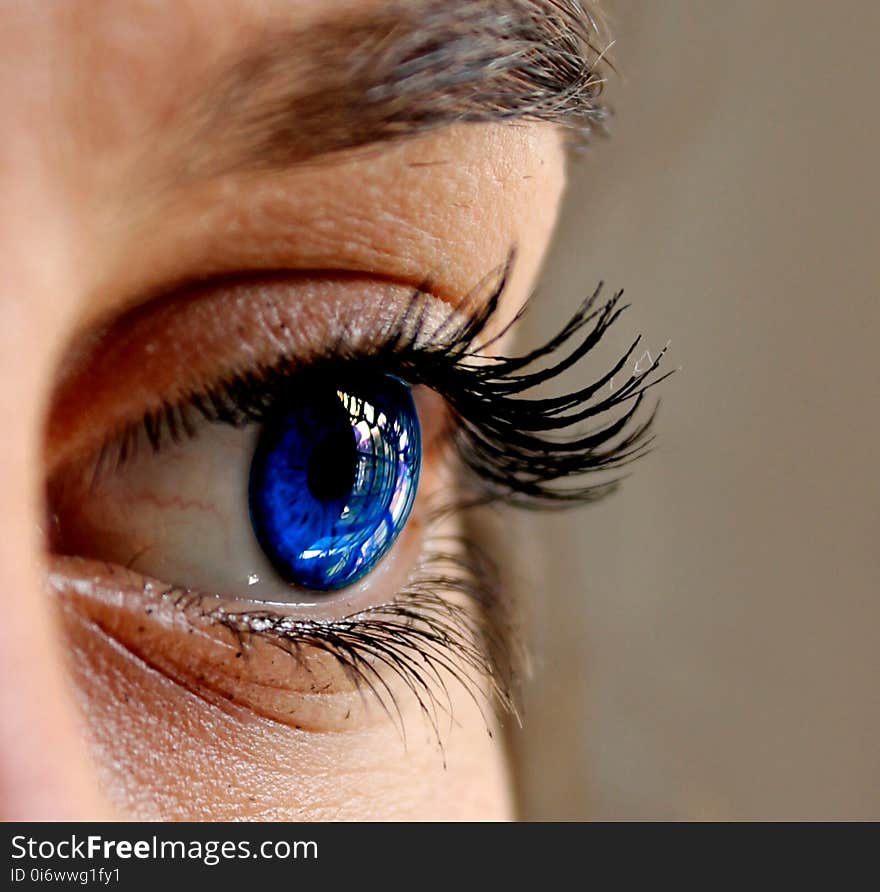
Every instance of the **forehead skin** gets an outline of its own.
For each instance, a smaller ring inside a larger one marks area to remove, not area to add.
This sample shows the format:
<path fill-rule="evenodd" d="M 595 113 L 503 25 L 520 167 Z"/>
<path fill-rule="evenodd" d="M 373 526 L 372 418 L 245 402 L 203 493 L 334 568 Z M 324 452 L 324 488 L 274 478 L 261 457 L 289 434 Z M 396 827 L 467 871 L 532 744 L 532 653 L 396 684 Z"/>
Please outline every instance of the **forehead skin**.
<path fill-rule="evenodd" d="M 4 818 L 79 817 L 113 811 L 95 792 L 98 773 L 107 786 L 118 781 L 106 766 L 137 748 L 152 758 L 148 782 L 161 784 L 150 772 L 179 744 L 162 731 L 160 717 L 178 695 L 156 684 L 83 626 L 76 639 L 78 691 L 72 697 L 63 665 L 68 656 L 39 570 L 42 475 L 39 457 L 45 411 L 58 357 L 70 338 L 90 325 L 193 278 L 263 269 L 356 271 L 403 283 L 418 284 L 430 277 L 434 292 L 452 302 L 460 300 L 517 246 L 517 263 L 509 294 L 511 307 L 525 299 L 548 241 L 564 179 L 561 140 L 555 128 L 537 124 L 457 126 L 414 139 L 286 169 L 255 170 L 212 176 L 189 176 L 191 152 L 212 152 L 210 132 L 194 147 L 190 104 L 246 42 L 277 26 L 296 28 L 377 5 L 377 0 L 187 0 L 73 0 L 58 3 L 21 1 L 3 4 L 0 34 L 0 256 L 0 405 L 9 424 L 0 445 L 0 485 L 6 508 L 0 516 L 0 717 L 0 797 Z M 278 776 L 286 765 L 332 759 L 338 740 L 324 754 L 268 725 L 229 715 L 220 729 L 189 700 L 177 704 L 229 760 L 243 738 L 254 746 L 236 770 L 259 778 Z M 447 810 L 456 795 L 471 803 L 432 750 L 412 757 L 411 778 L 436 777 L 436 786 L 421 799 L 412 785 L 398 816 L 417 816 L 423 798 Z M 326 787 L 333 772 L 298 793 L 294 766 L 276 804 L 264 803 L 264 814 L 280 817 L 345 807 Z M 481 721 L 470 715 L 457 745 L 473 776 L 489 763 L 494 784 L 504 783 Z M 92 730 L 98 749 L 89 756 L 81 750 L 74 703 L 78 698 L 107 730 Z M 393 730 L 370 733 L 369 752 L 400 748 Z M 127 716 L 116 695 L 123 690 L 142 706 L 141 717 Z M 380 780 L 390 791 L 401 777 L 386 768 Z M 202 779 L 206 789 L 223 790 L 220 775 Z M 369 753 L 351 768 L 361 775 L 371 767 Z M 114 683 L 101 692 L 100 680 L 100 672 L 113 672 Z M 376 800 L 364 780 L 363 801 Z"/>

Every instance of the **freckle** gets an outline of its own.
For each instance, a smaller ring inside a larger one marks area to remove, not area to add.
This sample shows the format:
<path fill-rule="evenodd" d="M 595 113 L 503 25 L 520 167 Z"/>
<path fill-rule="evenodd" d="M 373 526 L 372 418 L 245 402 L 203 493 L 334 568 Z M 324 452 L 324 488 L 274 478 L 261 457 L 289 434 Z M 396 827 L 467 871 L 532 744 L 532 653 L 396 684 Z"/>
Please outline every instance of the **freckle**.
<path fill-rule="evenodd" d="M 346 712 L 345 719 L 346 720 L 350 719 L 351 711 L 350 709 Z"/>
<path fill-rule="evenodd" d="M 143 633 L 145 629 L 146 628 L 142 625 L 139 625 L 137 628 L 137 632 L 139 633 Z"/>

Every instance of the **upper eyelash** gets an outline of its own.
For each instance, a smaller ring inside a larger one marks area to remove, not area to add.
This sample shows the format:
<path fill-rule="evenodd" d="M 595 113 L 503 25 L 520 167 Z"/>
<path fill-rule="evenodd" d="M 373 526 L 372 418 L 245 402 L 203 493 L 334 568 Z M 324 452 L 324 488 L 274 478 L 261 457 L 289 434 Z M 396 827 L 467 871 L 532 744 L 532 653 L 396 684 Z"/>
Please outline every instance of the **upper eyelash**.
<path fill-rule="evenodd" d="M 654 377 L 668 346 L 663 348 L 643 371 L 634 370 L 621 385 L 602 398 L 592 401 L 604 386 L 611 385 L 641 342 L 639 335 L 611 370 L 591 384 L 557 396 L 531 398 L 523 394 L 557 377 L 588 354 L 629 305 L 620 305 L 623 292 L 619 291 L 603 304 L 598 305 L 603 286 L 599 284 L 558 334 L 537 348 L 518 357 L 485 357 L 482 352 L 521 318 L 522 310 L 503 331 L 479 346 L 474 346 L 494 313 L 507 276 L 507 271 L 486 309 L 471 323 L 459 350 L 447 354 L 447 367 L 442 394 L 457 418 L 456 440 L 460 458 L 480 483 L 480 491 L 470 504 L 498 501 L 522 507 L 552 507 L 596 501 L 616 488 L 617 480 L 571 486 L 558 485 L 559 481 L 621 467 L 645 453 L 653 439 L 649 434 L 657 408 L 643 422 L 632 425 L 646 391 L 672 373 Z M 596 431 L 576 433 L 579 423 L 607 413 L 628 402 L 632 405 L 621 415 Z M 579 336 L 570 352 L 545 369 L 539 366 L 540 361 L 559 352 Z"/>
<path fill-rule="evenodd" d="M 617 469 L 641 456 L 649 448 L 656 409 L 640 422 L 635 420 L 646 391 L 672 373 L 654 376 L 667 348 L 662 349 L 644 370 L 634 369 L 616 389 L 611 386 L 642 340 L 639 335 L 611 370 L 591 384 L 551 397 L 528 397 L 527 392 L 552 380 L 588 355 L 628 306 L 621 304 L 622 290 L 600 304 L 601 283 L 557 334 L 534 350 L 517 357 L 489 356 L 484 352 L 521 318 L 523 310 L 501 331 L 484 339 L 509 280 L 514 254 L 496 275 L 487 300 L 479 303 L 483 289 L 476 288 L 464 306 L 428 331 L 426 289 L 417 289 L 405 309 L 366 353 L 351 352 L 338 343 L 306 364 L 284 356 L 277 363 L 236 374 L 148 413 L 100 449 L 94 474 L 125 462 L 136 450 L 142 435 L 154 450 L 198 431 L 192 414 L 209 421 L 237 426 L 264 421 L 292 386 L 306 385 L 310 376 L 343 375 L 356 362 L 361 373 L 391 374 L 435 390 L 444 398 L 454 420 L 452 439 L 468 479 L 464 505 L 500 502 L 521 507 L 554 507 L 595 501 L 613 491 L 619 481 L 581 482 L 584 476 Z M 609 414 L 624 405 L 626 410 L 592 432 L 578 432 L 582 422 Z M 546 368 L 540 363 L 569 348 L 567 353 Z"/>

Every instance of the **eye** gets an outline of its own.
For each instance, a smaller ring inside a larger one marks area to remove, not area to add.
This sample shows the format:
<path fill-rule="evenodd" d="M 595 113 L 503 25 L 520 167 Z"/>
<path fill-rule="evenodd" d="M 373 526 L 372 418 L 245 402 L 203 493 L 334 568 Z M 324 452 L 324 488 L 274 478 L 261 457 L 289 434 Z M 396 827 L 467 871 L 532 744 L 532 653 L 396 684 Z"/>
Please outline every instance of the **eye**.
<path fill-rule="evenodd" d="M 351 710 L 376 698 L 386 710 L 406 690 L 433 723 L 447 698 L 450 678 L 511 708 L 510 621 L 491 561 L 463 531 L 460 510 L 494 502 L 523 507 L 593 502 L 614 487 L 607 475 L 638 457 L 649 443 L 650 420 L 633 421 L 662 355 L 627 374 L 638 340 L 603 377 L 568 393 L 529 396 L 590 352 L 621 313 L 618 293 L 600 305 L 598 288 L 555 338 L 519 358 L 486 353 L 498 340 L 491 324 L 510 266 L 456 310 L 432 295 L 349 279 L 324 281 L 299 302 L 274 279 L 259 288 L 232 283 L 124 320 L 74 354 L 55 399 L 48 438 L 56 457 L 48 480 L 53 580 L 100 627 L 164 673 L 200 693 L 240 702 L 276 720 L 319 728 L 348 727 Z M 188 332 L 201 331 L 200 350 L 186 350 Z M 229 347 L 230 328 L 250 333 L 237 347 Z M 315 693 L 343 697 L 337 705 L 313 703 Z M 581 425 L 605 418 L 606 422 L 581 433 Z"/>
<path fill-rule="evenodd" d="M 258 542 L 283 580 L 310 589 L 326 591 L 344 588 L 369 573 L 391 547 L 410 515 L 417 487 L 421 460 L 421 432 L 409 386 L 391 376 L 383 376 L 374 382 L 340 388 L 324 382 L 290 401 L 263 427 L 251 466 L 249 490 L 250 515 Z"/>

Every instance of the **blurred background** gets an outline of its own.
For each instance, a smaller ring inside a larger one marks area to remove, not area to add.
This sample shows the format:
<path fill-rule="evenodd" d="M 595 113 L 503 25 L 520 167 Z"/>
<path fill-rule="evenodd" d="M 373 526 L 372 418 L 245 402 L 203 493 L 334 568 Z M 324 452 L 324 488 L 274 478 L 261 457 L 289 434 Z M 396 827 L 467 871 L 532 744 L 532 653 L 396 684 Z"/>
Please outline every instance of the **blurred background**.
<path fill-rule="evenodd" d="M 611 499 L 581 512 L 521 518 L 520 538 L 531 545 L 520 573 L 531 621 L 536 676 L 526 691 L 526 730 L 515 736 L 523 813 L 529 819 L 880 819 L 880 486 L 877 479 L 880 430 L 880 128 L 878 117 L 880 5 L 874 2 L 607 0 L 619 72 L 605 94 L 616 110 L 609 140 L 598 141 L 575 165 L 559 235 L 542 280 L 539 311 L 527 318 L 527 339 L 548 335 L 600 278 L 612 289 L 623 287 L 633 307 L 616 326 L 615 352 L 640 331 L 653 353 L 671 339 L 669 366 L 682 369 L 663 385 L 657 447 Z"/>

